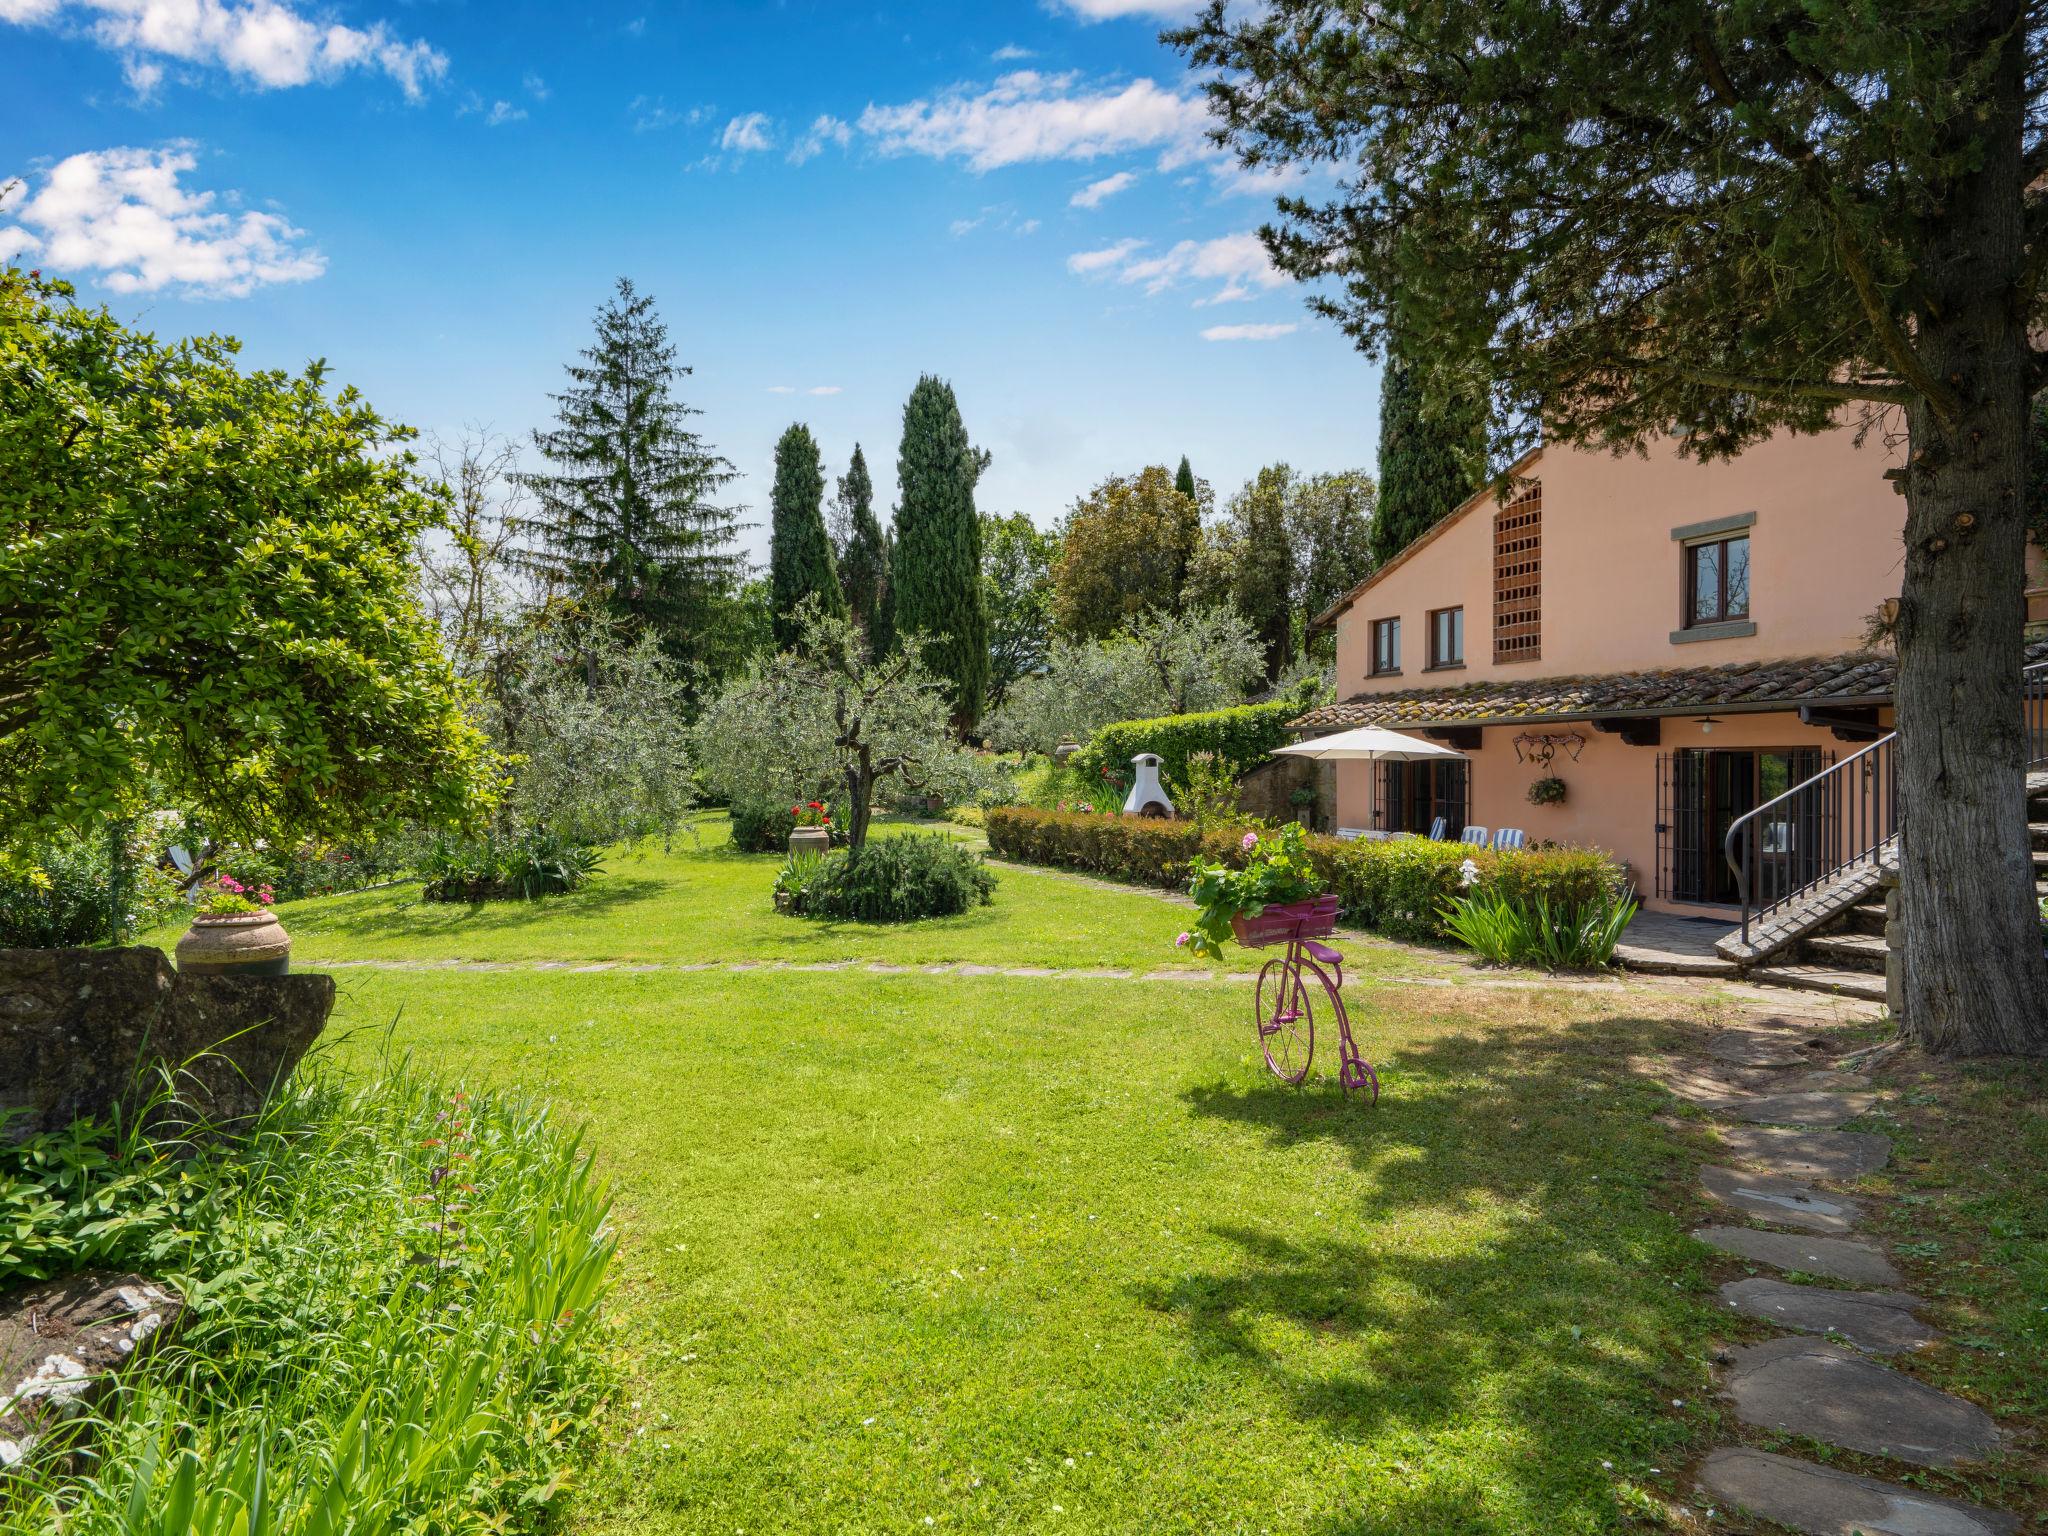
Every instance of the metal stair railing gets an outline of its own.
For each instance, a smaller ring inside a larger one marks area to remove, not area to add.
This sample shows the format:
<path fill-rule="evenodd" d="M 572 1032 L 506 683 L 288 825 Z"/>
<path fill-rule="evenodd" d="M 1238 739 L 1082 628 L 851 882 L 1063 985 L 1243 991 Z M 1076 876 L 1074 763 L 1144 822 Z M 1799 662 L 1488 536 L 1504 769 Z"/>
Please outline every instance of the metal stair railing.
<path fill-rule="evenodd" d="M 1741 906 L 1740 941 L 1748 946 L 1752 927 L 1849 869 L 1874 864 L 1899 832 L 1896 729 L 1733 821 L 1724 839 L 1724 852 L 1735 874 Z M 2028 770 L 2048 763 L 2048 662 L 2037 662 L 2022 669 L 2022 716 L 2028 744 Z"/>

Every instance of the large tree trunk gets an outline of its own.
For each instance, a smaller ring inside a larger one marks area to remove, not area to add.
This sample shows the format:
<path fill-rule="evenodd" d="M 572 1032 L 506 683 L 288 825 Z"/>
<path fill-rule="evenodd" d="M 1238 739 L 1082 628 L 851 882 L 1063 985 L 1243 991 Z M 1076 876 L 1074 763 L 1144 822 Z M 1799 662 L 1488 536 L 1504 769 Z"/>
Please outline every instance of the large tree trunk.
<path fill-rule="evenodd" d="M 1916 336 L 1918 353 L 1961 402 L 1948 422 L 1923 400 L 1907 409 L 1911 449 L 1903 592 L 1897 634 L 1906 1033 L 1931 1052 L 1951 1054 L 2048 1052 L 2048 975 L 2035 899 L 2024 781 L 2028 750 L 2021 709 L 2024 608 L 2025 331 L 2012 294 L 2022 257 L 2019 64 L 2008 36 L 2008 68 L 1998 86 L 2004 120 L 1963 125 L 1984 135 L 1987 152 L 1936 217 L 1921 278 L 1928 299 Z M 2013 7 L 2010 1 L 1985 7 L 1984 26 L 1994 30 Z"/>

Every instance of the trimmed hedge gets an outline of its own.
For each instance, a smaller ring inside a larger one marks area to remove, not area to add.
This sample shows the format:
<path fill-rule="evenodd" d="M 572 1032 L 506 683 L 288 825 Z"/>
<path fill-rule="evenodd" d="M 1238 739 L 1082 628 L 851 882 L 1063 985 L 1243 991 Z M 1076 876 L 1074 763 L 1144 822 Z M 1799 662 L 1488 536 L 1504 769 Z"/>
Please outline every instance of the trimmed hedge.
<path fill-rule="evenodd" d="M 1163 759 L 1162 775 L 1171 783 L 1184 783 L 1189 756 L 1199 752 L 1211 752 L 1234 779 L 1263 764 L 1275 749 L 1287 743 L 1286 723 L 1303 713 L 1302 700 L 1294 698 L 1267 704 L 1239 706 L 1213 711 L 1120 722 L 1099 728 L 1070 762 L 1088 781 L 1097 778 L 1105 766 L 1118 774 L 1128 774 L 1132 758 L 1142 752 L 1154 752 Z"/>
<path fill-rule="evenodd" d="M 1449 898 L 1462 892 L 1461 869 L 1468 857 L 1479 867 L 1482 887 L 1514 900 L 1585 905 L 1619 891 L 1623 873 L 1603 852 L 1579 848 L 1531 849 L 1496 852 L 1419 838 L 1372 841 L 1310 836 L 1310 852 L 1329 889 L 1338 893 L 1346 923 L 1402 939 L 1448 938 L 1440 913 Z M 1198 854 L 1236 867 L 1241 864 L 1243 827 L 1200 830 L 1185 821 L 1002 807 L 986 812 L 990 848 L 999 856 L 1023 862 L 1062 867 L 1175 890 L 1185 888 L 1189 862 Z"/>

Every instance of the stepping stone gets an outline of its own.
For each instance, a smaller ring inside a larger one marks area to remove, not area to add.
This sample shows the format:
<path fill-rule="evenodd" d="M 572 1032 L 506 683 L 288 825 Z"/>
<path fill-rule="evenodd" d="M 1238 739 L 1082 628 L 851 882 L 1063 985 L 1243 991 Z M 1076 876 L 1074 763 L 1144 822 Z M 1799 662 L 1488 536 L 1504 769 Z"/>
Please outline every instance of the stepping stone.
<path fill-rule="evenodd" d="M 1701 1107 L 1757 1124 L 1820 1128 L 1833 1128 L 1865 1112 L 1875 1101 L 1875 1095 L 1868 1093 L 1838 1093 L 1822 1091 L 1807 1091 L 1727 1099 L 1716 1103 L 1701 1101 Z"/>
<path fill-rule="evenodd" d="M 1001 967 L 980 964 L 967 963 L 956 966 L 956 974 L 967 977 L 984 977 L 1004 974 Z"/>
<path fill-rule="evenodd" d="M 1984 1410 L 1832 1343 L 1788 1336 L 1736 1351 L 1725 1391 L 1741 1420 L 1754 1426 L 1807 1437 L 1830 1445 L 1927 1466 L 1946 1467 L 1995 1452 L 2001 1444 L 1997 1427 Z"/>
<path fill-rule="evenodd" d="M 1008 977 L 1031 978 L 1050 978 L 1059 974 L 1055 969 L 1044 967 L 1017 967 L 1004 970 L 1000 973 Z"/>
<path fill-rule="evenodd" d="M 1788 1021 L 1771 1021 L 1763 1025 L 1740 1025 L 1721 1031 L 1709 1039 L 1706 1046 L 1707 1053 L 1720 1062 L 1739 1067 L 1756 1068 L 1786 1068 L 1812 1065 L 1826 1054 L 1824 1041 L 1812 1030 L 1796 1030 L 1786 1027 Z"/>
<path fill-rule="evenodd" d="M 1738 1160 L 1781 1177 L 1814 1178 L 1845 1182 L 1882 1170 L 1889 1160 L 1890 1140 L 1880 1134 L 1833 1131 L 1805 1131 L 1744 1126 L 1720 1126 L 1716 1130 L 1723 1147 Z"/>
<path fill-rule="evenodd" d="M 1810 1273 L 1861 1285 L 1897 1285 L 1902 1277 L 1879 1249 L 1860 1241 L 1723 1226 L 1709 1226 L 1694 1230 L 1692 1237 L 1716 1249 L 1788 1272 Z"/>
<path fill-rule="evenodd" d="M 2018 1517 L 1755 1449 L 1724 1447 L 1709 1453 L 1697 1479 L 1700 1490 L 1716 1500 L 1810 1536 L 2011 1536 L 2022 1528 Z"/>
<path fill-rule="evenodd" d="M 1731 1309 L 1743 1315 L 1803 1332 L 1836 1334 L 1869 1354 L 1891 1354 L 1923 1347 L 1938 1337 L 1937 1331 L 1911 1313 L 1920 1302 L 1918 1298 L 1901 1292 L 1851 1292 L 1796 1285 L 1765 1278 L 1753 1278 L 1722 1284 L 1719 1294 Z"/>
<path fill-rule="evenodd" d="M 906 973 L 911 967 L 879 962 L 870 962 L 864 968 L 869 974 L 882 974 L 889 975 Z"/>
<path fill-rule="evenodd" d="M 1700 1181 L 1707 1194 L 1759 1219 L 1823 1233 L 1845 1233 L 1851 1231 L 1862 1215 L 1861 1206 L 1845 1197 L 1825 1194 L 1804 1183 L 1722 1167 L 1702 1167 Z"/>

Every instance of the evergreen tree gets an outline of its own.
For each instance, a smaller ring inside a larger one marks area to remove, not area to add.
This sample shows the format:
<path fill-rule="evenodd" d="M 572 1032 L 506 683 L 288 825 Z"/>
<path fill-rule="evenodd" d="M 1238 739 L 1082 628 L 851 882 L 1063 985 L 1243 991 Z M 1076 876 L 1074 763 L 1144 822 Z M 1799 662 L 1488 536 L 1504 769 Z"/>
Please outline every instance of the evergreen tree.
<path fill-rule="evenodd" d="M 874 514 L 872 481 L 862 448 L 856 443 L 847 472 L 837 481 L 836 508 L 847 529 L 839 566 L 840 581 L 851 616 L 865 634 L 872 655 L 881 656 L 894 648 L 891 594 L 892 543 Z"/>
<path fill-rule="evenodd" d="M 956 725 L 965 733 L 977 722 L 988 679 L 987 628 L 981 581 L 980 525 L 974 502 L 974 487 L 987 460 L 969 442 L 951 386 L 930 375 L 922 377 L 906 402 L 898 466 L 899 506 L 896 514 L 893 577 L 894 628 L 900 636 L 922 633 L 930 639 L 924 659 L 952 690 Z"/>
<path fill-rule="evenodd" d="M 1175 478 L 1175 489 L 1192 501 L 1197 500 L 1197 483 L 1193 473 L 1189 459 L 1184 454 L 1180 459 Z"/>
<path fill-rule="evenodd" d="M 533 432 L 534 444 L 553 470 L 520 477 L 536 504 L 516 521 L 516 532 L 528 542 L 511 554 L 516 563 L 541 580 L 657 636 L 676 658 L 690 663 L 710 658 L 720 621 L 744 572 L 736 512 L 714 500 L 734 476 L 734 469 L 690 428 L 689 418 L 700 413 L 673 396 L 674 385 L 691 370 L 678 364 L 652 300 L 621 278 L 615 296 L 598 311 L 596 340 L 566 369 L 571 384 L 556 396 L 557 425 Z"/>
<path fill-rule="evenodd" d="M 1279 678 L 1291 658 L 1293 646 L 1292 598 L 1296 565 L 1288 517 L 1294 490 L 1294 473 L 1285 463 L 1265 467 L 1233 499 L 1229 512 L 1240 533 L 1233 599 L 1238 610 L 1254 630 L 1264 650 L 1265 675 L 1269 682 Z"/>
<path fill-rule="evenodd" d="M 1380 425 L 1378 491 L 1372 534 L 1373 563 L 1385 564 L 1469 497 L 1476 486 L 1470 467 L 1475 446 L 1483 443 L 1484 421 L 1482 413 L 1446 406 L 1434 415 L 1428 414 L 1421 380 L 1390 341 L 1383 371 Z"/>
<path fill-rule="evenodd" d="M 801 630 L 797 607 L 806 598 L 815 598 L 821 616 L 844 616 L 846 607 L 823 517 L 824 474 L 818 446 L 807 426 L 799 423 L 788 428 L 777 443 L 771 505 L 770 585 L 776 643 L 783 648 L 794 644 Z"/>

